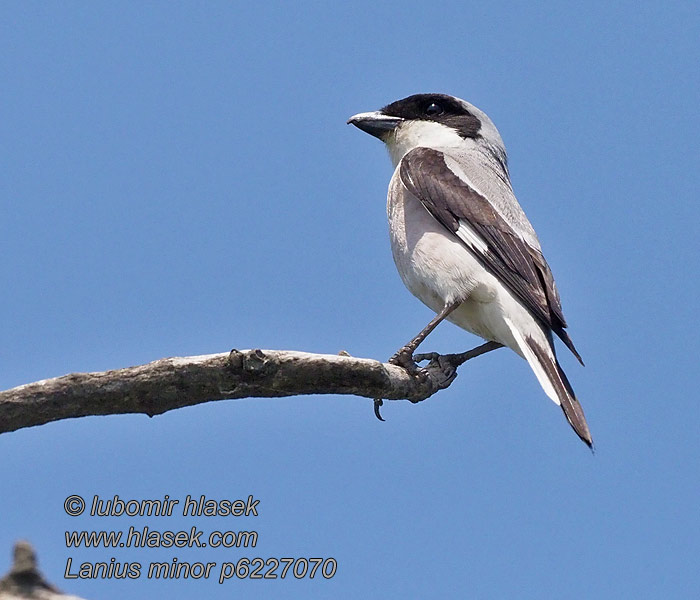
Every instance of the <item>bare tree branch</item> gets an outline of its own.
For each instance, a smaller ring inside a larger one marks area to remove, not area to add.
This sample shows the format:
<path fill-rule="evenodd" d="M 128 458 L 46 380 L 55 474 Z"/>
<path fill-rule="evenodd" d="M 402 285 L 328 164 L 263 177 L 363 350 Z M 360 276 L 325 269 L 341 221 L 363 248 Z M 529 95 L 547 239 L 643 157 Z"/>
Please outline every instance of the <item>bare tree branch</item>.
<path fill-rule="evenodd" d="M 96 373 L 77 373 L 24 385 L 0 393 L 0 433 L 43 424 L 57 420 L 93 415 L 143 413 L 153 416 L 178 408 L 216 400 L 261 397 L 279 397 L 309 394 L 349 394 L 369 398 L 418 402 L 449 386 L 456 376 L 456 368 L 467 359 L 494 348 L 485 346 L 461 355 L 430 355 L 431 361 L 419 377 L 408 374 L 402 367 L 373 360 L 348 356 L 272 350 L 233 350 L 229 353 L 161 359 L 145 365 Z"/>

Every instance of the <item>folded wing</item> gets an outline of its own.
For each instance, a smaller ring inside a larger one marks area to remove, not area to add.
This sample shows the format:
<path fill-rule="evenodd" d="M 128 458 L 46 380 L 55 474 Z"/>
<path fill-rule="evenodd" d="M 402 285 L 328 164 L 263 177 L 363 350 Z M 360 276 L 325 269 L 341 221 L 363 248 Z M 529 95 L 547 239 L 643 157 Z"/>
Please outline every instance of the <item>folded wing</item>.
<path fill-rule="evenodd" d="M 581 358 L 567 332 L 561 304 L 551 271 L 540 250 L 527 243 L 494 208 L 489 201 L 448 167 L 443 152 L 428 148 L 416 148 L 404 156 L 399 166 L 401 181 L 405 186 L 445 228 L 451 232 L 481 260 L 485 267 L 501 281 L 546 328 L 557 334 L 582 364 Z"/>

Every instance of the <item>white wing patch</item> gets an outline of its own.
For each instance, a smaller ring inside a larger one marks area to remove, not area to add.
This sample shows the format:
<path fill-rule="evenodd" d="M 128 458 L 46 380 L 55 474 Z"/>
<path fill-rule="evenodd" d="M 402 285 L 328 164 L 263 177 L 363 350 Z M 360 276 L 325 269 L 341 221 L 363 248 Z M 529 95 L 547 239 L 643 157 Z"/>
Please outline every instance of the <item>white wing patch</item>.
<path fill-rule="evenodd" d="M 472 249 L 484 254 L 488 251 L 488 246 L 484 240 L 478 235 L 467 221 L 463 219 L 459 219 L 459 223 L 458 228 L 455 233 L 458 237 Z"/>

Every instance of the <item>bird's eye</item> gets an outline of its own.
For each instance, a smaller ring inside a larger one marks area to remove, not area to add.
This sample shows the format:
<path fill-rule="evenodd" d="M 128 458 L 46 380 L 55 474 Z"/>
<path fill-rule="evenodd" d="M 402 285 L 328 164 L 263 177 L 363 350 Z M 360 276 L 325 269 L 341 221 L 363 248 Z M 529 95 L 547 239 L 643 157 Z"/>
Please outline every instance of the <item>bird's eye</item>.
<path fill-rule="evenodd" d="M 434 116 L 442 114 L 444 110 L 441 105 L 434 103 L 430 103 L 425 110 L 425 114 L 429 116 Z"/>

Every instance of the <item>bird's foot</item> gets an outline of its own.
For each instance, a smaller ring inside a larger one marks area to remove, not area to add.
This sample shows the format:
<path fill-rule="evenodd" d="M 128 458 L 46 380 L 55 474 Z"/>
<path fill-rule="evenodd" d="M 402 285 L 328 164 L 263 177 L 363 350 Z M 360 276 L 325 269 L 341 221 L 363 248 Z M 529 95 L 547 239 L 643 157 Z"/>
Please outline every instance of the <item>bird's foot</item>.
<path fill-rule="evenodd" d="M 403 368 L 411 375 L 423 381 L 430 379 L 436 384 L 439 389 L 445 389 L 453 382 L 457 375 L 457 369 L 464 363 L 471 359 L 504 346 L 500 342 L 489 341 L 476 348 L 463 353 L 442 355 L 435 352 L 412 355 L 412 349 L 408 346 L 404 346 L 391 357 L 388 362 Z M 380 408 L 384 402 L 380 399 L 375 399 L 374 404 L 375 416 L 380 420 L 384 421 L 380 413 Z M 417 363 L 429 361 L 427 367 L 420 367 Z M 411 401 L 415 403 L 421 400 Z"/>
<path fill-rule="evenodd" d="M 428 375 L 426 371 L 418 365 L 414 359 L 411 348 L 404 346 L 393 355 L 388 361 L 389 363 L 403 368 L 411 375 L 420 379 L 426 379 Z"/>
<path fill-rule="evenodd" d="M 416 354 L 413 358 L 416 363 L 427 361 L 431 361 L 438 360 L 442 355 L 436 352 L 430 352 L 426 353 Z"/>
<path fill-rule="evenodd" d="M 457 355 L 451 354 L 444 355 L 434 352 L 415 355 L 413 358 L 417 363 L 427 361 L 430 363 L 423 369 L 438 385 L 442 390 L 450 385 L 457 375 L 457 368 L 461 363 L 454 360 Z"/>
<path fill-rule="evenodd" d="M 424 369 L 418 366 L 414 360 L 412 353 L 412 349 L 408 346 L 404 346 L 393 355 L 388 361 L 388 363 L 401 367 L 406 370 L 409 375 L 415 377 L 421 381 L 426 381 L 430 374 Z M 374 414 L 381 422 L 386 420 L 381 416 L 380 409 L 383 404 L 383 399 L 374 399 Z"/>
<path fill-rule="evenodd" d="M 393 355 L 388 361 L 390 363 L 401 367 L 405 369 L 409 375 L 415 378 L 420 382 L 423 383 L 427 381 L 431 375 L 430 371 L 427 369 L 419 366 L 412 353 L 412 349 L 408 346 L 404 346 Z M 411 401 L 415 403 L 419 401 Z"/>

